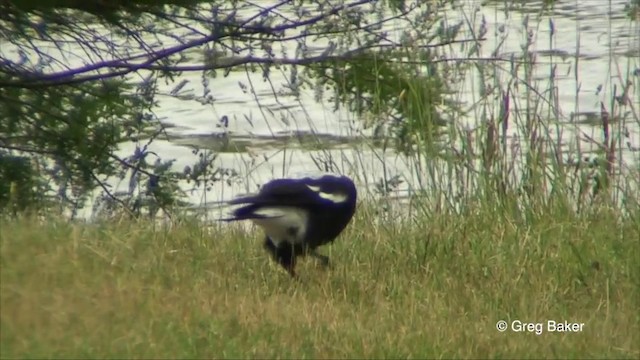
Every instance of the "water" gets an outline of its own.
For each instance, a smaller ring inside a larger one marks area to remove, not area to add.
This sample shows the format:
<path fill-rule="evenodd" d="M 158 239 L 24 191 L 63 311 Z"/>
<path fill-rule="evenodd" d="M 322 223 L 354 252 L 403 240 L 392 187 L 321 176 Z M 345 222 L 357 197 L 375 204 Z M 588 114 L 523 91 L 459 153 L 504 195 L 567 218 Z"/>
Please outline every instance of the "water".
<path fill-rule="evenodd" d="M 157 111 L 163 122 L 177 126 L 169 130 L 171 141 L 155 142 L 154 152 L 176 158 L 178 168 L 193 162 L 193 156 L 188 148 L 194 146 L 222 151 L 218 159 L 219 166 L 237 169 L 243 176 L 242 180 L 234 184 L 219 183 L 208 192 L 196 191 L 190 194 L 192 203 L 206 206 L 205 202 L 227 199 L 240 193 L 252 191 L 271 178 L 319 170 L 315 158 L 333 159 L 338 171 L 352 176 L 369 191 L 382 181 L 399 175 L 404 182 L 389 196 L 404 197 L 409 190 L 422 187 L 410 161 L 388 149 L 384 150 L 363 139 L 371 135 L 371 130 L 364 130 L 355 115 L 344 110 L 333 110 L 333 103 L 316 103 L 312 92 L 304 92 L 299 99 L 286 95 L 288 70 L 284 68 L 281 72 L 272 72 L 271 82 L 265 82 L 260 74 L 233 73 L 228 77 L 211 79 L 213 105 L 198 105 L 168 97 L 163 98 Z M 631 72 L 640 67 L 640 39 L 638 23 L 631 23 L 623 12 L 626 1 L 559 1 L 552 10 L 541 14 L 542 2 L 530 1 L 524 5 L 507 9 L 502 2 L 494 2 L 479 8 L 474 1 L 462 2 L 463 6 L 446 14 L 450 22 L 471 14 L 484 15 L 488 32 L 479 57 L 483 58 L 520 56 L 527 33 L 523 24 L 528 17 L 528 28 L 534 36 L 530 50 L 537 56 L 533 79 L 540 90 L 548 87 L 551 60 L 556 66 L 555 70 L 559 109 L 558 117 L 565 120 L 561 134 L 551 140 L 561 142 L 567 154 L 576 153 L 578 146 L 584 154 L 595 151 L 595 145 L 583 140 L 588 137 L 600 140 L 602 131 L 599 121 L 589 122 L 589 118 L 600 119 L 600 101 L 609 106 L 613 83 L 620 83 L 619 75 L 624 75 L 626 64 L 631 63 Z M 480 113 L 471 105 L 476 104 L 478 83 L 472 72 L 457 98 L 471 110 L 467 120 L 469 129 L 478 128 Z M 638 123 L 628 123 L 627 128 L 629 135 L 621 151 L 625 164 L 639 164 L 640 134 Z M 194 94 L 202 93 L 199 74 L 194 73 L 183 76 L 188 83 L 183 89 Z M 508 135 L 512 142 L 522 140 L 516 128 L 511 127 Z M 228 129 L 220 129 L 219 122 L 225 115 L 229 120 Z M 631 98 L 635 103 L 635 111 L 640 111 L 637 88 Z M 322 150 L 311 150 L 317 137 L 324 146 Z M 504 41 L 498 54 L 491 54 L 498 43 Z M 253 88 L 253 92 L 244 92 L 239 84 Z M 123 146 L 122 154 L 131 153 L 131 146 Z M 505 69 L 504 82 L 510 76 Z M 299 134 L 315 136 L 299 138 Z M 280 95 L 274 97 L 273 88 Z"/>
<path fill-rule="evenodd" d="M 206 104 L 184 98 L 192 95 L 198 98 L 204 91 L 200 72 L 187 73 L 162 89 L 156 114 L 167 127 L 168 138 L 155 140 L 149 148 L 164 159 L 176 158 L 175 169 L 181 169 L 197 160 L 191 150 L 196 147 L 217 152 L 216 166 L 235 169 L 241 176 L 233 182 L 218 182 L 208 190 L 198 189 L 188 192 L 188 201 L 196 206 L 206 208 L 242 193 L 255 191 L 259 185 L 275 177 L 319 171 L 319 164 L 332 164 L 331 170 L 349 175 L 356 179 L 363 194 L 374 193 L 388 181 L 402 179 L 401 183 L 385 192 L 390 198 L 404 198 L 414 190 L 441 185 L 427 182 L 425 169 L 416 170 L 414 162 L 389 149 L 376 146 L 371 139 L 372 129 L 364 129 L 362 119 L 343 109 L 336 110 L 331 102 L 315 102 L 313 91 L 303 91 L 299 97 L 292 96 L 288 87 L 289 67 L 283 66 L 279 70 L 272 68 L 270 81 L 265 81 L 260 73 L 233 72 L 227 77 L 219 76 L 208 81 L 212 103 Z M 548 89 L 551 72 L 555 73 L 556 103 L 549 118 L 561 118 L 561 133 L 552 132 L 551 141 L 562 145 L 566 155 L 593 152 L 597 147 L 586 138 L 602 140 L 600 122 L 589 119 L 600 119 L 600 102 L 611 105 L 612 84 L 618 84 L 617 93 L 622 92 L 621 79 L 640 68 L 640 26 L 626 18 L 624 11 L 627 0 L 603 1 L 599 0 L 557 1 L 552 10 L 544 11 L 542 1 L 529 1 L 513 6 L 497 0 L 480 6 L 478 1 L 461 1 L 446 13 L 446 21 L 452 24 L 460 20 L 472 22 L 476 30 L 484 17 L 487 30 L 478 58 L 501 58 L 503 69 L 498 78 L 505 83 L 511 79 L 509 58 L 521 56 L 523 45 L 531 32 L 533 43 L 529 50 L 537 58 L 532 80 L 537 89 Z M 462 121 L 472 136 L 481 123 L 478 74 L 470 70 L 459 93 L 454 96 L 469 113 Z M 640 124 L 629 121 L 626 125 L 628 136 L 621 141 L 620 155 L 626 165 L 637 168 L 640 163 Z M 509 127 L 508 131 L 509 147 L 526 145 L 517 127 Z M 638 88 L 632 87 L 631 101 L 637 118 L 640 107 Z M 125 143 L 117 153 L 123 157 L 133 154 L 136 144 Z M 399 20 L 386 26 L 390 37 L 396 36 L 403 23 Z M 181 98 L 170 94 L 175 85 L 182 82 Z M 112 182 L 116 190 L 127 191 L 128 182 Z M 450 54 L 463 56 L 459 48 L 451 46 Z M 319 43 L 314 45 L 320 53 L 326 44 Z M 250 6 L 243 11 L 250 16 Z M 295 54 L 293 47 L 286 53 Z M 516 75 L 524 76 L 521 69 Z M 265 8 L 270 2 L 261 3 Z"/>

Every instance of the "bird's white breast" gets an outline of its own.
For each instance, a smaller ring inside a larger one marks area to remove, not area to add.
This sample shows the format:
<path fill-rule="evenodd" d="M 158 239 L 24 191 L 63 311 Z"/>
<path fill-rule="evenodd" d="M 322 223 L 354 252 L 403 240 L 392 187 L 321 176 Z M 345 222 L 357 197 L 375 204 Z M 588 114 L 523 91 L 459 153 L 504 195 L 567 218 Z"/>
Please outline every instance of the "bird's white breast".
<path fill-rule="evenodd" d="M 264 229 L 266 235 L 270 237 L 274 243 L 278 244 L 284 241 L 289 241 L 292 243 L 297 243 L 302 242 L 307 229 L 308 216 L 308 212 L 299 208 L 282 206 L 282 207 L 273 206 L 275 207 L 265 207 L 255 211 L 255 214 L 266 217 L 265 218 L 253 219 L 253 222 Z"/>

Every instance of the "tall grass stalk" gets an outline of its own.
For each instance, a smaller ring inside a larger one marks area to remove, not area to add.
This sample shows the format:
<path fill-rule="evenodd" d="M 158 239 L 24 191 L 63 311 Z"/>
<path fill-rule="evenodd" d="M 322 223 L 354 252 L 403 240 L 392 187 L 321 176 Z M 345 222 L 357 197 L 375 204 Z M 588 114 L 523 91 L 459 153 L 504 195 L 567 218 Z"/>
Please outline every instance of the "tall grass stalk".
<path fill-rule="evenodd" d="M 624 214 L 637 213 L 640 196 L 640 161 L 631 145 L 629 128 L 638 127 L 640 122 L 636 109 L 638 96 L 631 70 L 638 66 L 637 57 L 620 58 L 610 51 L 612 78 L 602 80 L 607 84 L 601 94 L 600 123 L 592 127 L 574 122 L 578 117 L 584 90 L 576 86 L 576 109 L 565 109 L 559 98 L 558 71 L 567 67 L 566 57 L 554 55 L 556 30 L 553 18 L 553 7 L 543 9 L 542 17 L 524 16 L 521 25 L 521 53 L 512 55 L 509 61 L 481 61 L 472 66 L 453 66 L 449 63 L 441 65 L 449 71 L 461 72 L 453 78 L 474 78 L 474 100 L 465 113 L 453 115 L 441 141 L 420 138 L 418 152 L 408 156 L 407 161 L 416 172 L 410 175 L 421 185 L 414 194 L 421 199 L 417 202 L 422 212 L 462 211 L 466 203 L 483 202 L 508 212 L 517 211 L 527 216 L 542 212 L 559 204 L 575 212 L 588 211 L 591 205 L 605 203 L 621 209 Z M 466 16 L 469 34 L 478 36 L 478 44 L 486 33 L 483 23 L 477 24 L 472 13 Z M 579 65 L 581 60 L 580 37 L 577 32 L 573 71 L 577 84 L 581 83 Z M 492 54 L 504 54 L 505 35 L 496 30 Z M 482 55 L 476 45 L 460 50 L 470 57 Z M 424 66 L 416 65 L 414 71 L 428 76 Z M 546 34 L 548 50 L 538 50 Z M 418 59 L 408 59 L 410 64 L 419 64 Z"/>

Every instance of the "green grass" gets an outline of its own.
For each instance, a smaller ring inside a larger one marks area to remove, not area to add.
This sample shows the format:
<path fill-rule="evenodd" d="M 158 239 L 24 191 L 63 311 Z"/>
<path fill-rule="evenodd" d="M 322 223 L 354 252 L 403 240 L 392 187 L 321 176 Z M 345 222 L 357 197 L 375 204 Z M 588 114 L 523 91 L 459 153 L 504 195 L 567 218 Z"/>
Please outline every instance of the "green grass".
<path fill-rule="evenodd" d="M 32 219 L 0 220 L 1 254 L 1 310 L 0 354 L 2 358 L 170 358 L 237 358 L 254 357 L 303 358 L 462 357 L 485 358 L 636 358 L 640 357 L 639 272 L 639 214 L 622 217 L 616 210 L 603 208 L 576 217 L 558 207 L 524 219 L 479 206 L 462 215 L 441 214 L 410 224 L 380 222 L 362 206 L 356 219 L 333 246 L 322 249 L 332 257 L 333 269 L 324 270 L 309 258 L 299 264 L 300 281 L 295 281 L 269 260 L 260 247 L 259 233 L 224 227 L 205 233 L 196 222 L 184 222 L 166 230 L 148 223 L 119 222 L 85 225 L 50 219 L 44 222 Z M 498 320 L 531 322 L 562 321 L 585 323 L 583 333 L 532 333 L 498 332 L 494 326 Z"/>

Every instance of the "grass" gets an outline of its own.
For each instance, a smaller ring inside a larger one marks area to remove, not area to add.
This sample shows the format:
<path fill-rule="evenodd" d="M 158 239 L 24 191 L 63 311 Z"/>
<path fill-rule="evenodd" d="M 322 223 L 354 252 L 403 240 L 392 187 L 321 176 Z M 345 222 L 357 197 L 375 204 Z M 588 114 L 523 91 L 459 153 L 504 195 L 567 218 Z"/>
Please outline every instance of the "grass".
<path fill-rule="evenodd" d="M 1 288 L 0 354 L 2 358 L 234 358 L 257 357 L 280 358 L 454 358 L 538 358 L 542 357 L 583 358 L 636 358 L 640 357 L 639 270 L 640 213 L 622 217 L 617 210 L 604 207 L 578 215 L 559 207 L 526 218 L 513 214 L 498 214 L 489 206 L 478 206 L 458 215 L 444 213 L 412 223 L 374 222 L 375 214 L 363 205 L 354 221 L 333 246 L 322 249 L 332 257 L 333 269 L 323 270 L 311 258 L 301 261 L 298 281 L 294 281 L 267 258 L 260 248 L 258 233 L 227 227 L 215 228 L 208 234 L 196 223 L 185 221 L 165 230 L 144 222 L 77 224 L 51 219 L 39 222 L 31 218 L 0 222 Z M 545 323 L 550 320 L 584 323 L 584 332 L 572 333 L 536 333 L 497 332 L 497 320 Z"/>

